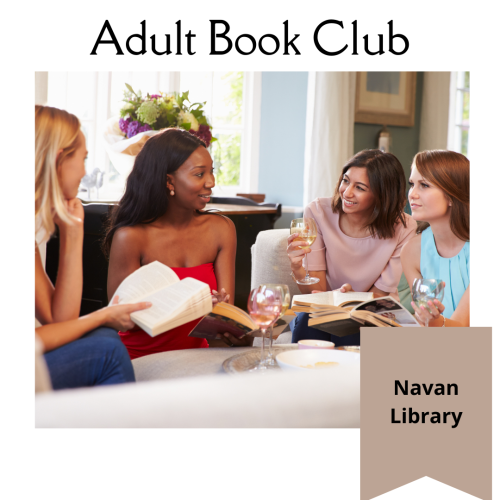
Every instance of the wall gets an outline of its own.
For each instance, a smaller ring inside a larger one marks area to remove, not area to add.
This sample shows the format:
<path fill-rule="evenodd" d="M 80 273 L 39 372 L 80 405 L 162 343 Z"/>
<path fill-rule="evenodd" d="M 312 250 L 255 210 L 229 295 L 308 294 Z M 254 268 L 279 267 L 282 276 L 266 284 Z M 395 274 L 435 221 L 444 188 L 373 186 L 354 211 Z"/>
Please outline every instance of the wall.
<path fill-rule="evenodd" d="M 259 167 L 259 193 L 266 193 L 266 202 L 280 203 L 286 206 L 302 206 L 303 192 L 303 181 L 306 109 L 308 72 L 262 72 L 262 92 Z"/>
<path fill-rule="evenodd" d="M 411 165 L 414 156 L 419 150 L 419 143 L 421 112 L 423 89 L 423 73 L 418 71 L 417 77 L 415 116 L 414 127 L 407 127 L 387 126 L 392 138 L 390 150 L 400 161 L 405 171 L 406 177 L 409 178 Z M 372 149 L 377 147 L 377 136 L 382 127 L 382 124 L 378 125 L 371 124 L 355 123 L 354 134 L 354 151 L 357 152 L 363 149 Z"/>
<path fill-rule="evenodd" d="M 259 193 L 266 193 L 266 202 L 280 203 L 285 206 L 302 207 L 303 182 L 307 88 L 308 72 L 262 72 L 262 96 L 259 164 Z M 419 142 L 423 88 L 423 72 L 417 72 L 415 119 L 413 127 L 388 127 L 392 137 L 391 151 L 400 161 L 408 178 L 413 157 L 419 150 Z M 355 123 L 354 130 L 354 151 L 377 148 L 377 136 L 383 125 Z M 301 210 L 285 209 L 283 215 L 275 224 L 275 228 L 288 227 L 292 218 L 301 217 Z"/>

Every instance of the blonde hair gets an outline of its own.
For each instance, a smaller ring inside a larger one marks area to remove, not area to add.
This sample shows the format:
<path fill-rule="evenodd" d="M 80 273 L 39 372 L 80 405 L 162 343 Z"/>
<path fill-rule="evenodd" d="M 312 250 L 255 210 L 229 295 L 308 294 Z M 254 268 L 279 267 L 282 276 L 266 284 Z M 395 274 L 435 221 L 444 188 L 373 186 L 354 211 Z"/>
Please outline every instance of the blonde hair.
<path fill-rule="evenodd" d="M 60 219 L 68 223 L 72 223 L 72 218 L 66 209 L 62 192 L 57 175 L 57 168 L 65 158 L 70 157 L 78 147 L 79 143 L 80 122 L 76 116 L 65 111 L 52 107 L 36 105 L 35 110 L 35 217 L 38 223 L 36 230 L 45 229 L 44 240 L 48 239 L 55 229 L 54 216 L 58 215 Z"/>

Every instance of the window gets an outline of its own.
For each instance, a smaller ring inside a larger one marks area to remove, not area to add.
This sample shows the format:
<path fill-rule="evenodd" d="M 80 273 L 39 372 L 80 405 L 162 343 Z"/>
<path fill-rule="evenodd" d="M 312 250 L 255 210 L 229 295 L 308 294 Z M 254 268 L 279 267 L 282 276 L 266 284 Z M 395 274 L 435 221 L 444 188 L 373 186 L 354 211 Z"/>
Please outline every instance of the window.
<path fill-rule="evenodd" d="M 79 196 L 86 201 L 116 201 L 122 196 L 126 179 L 113 166 L 106 153 L 103 135 L 108 119 L 119 116 L 126 82 L 144 94 L 161 92 L 189 91 L 189 102 L 206 102 L 204 109 L 213 128 L 212 133 L 219 140 L 212 144 L 211 149 L 216 175 L 216 187 L 213 194 L 233 195 L 239 192 L 256 192 L 258 183 L 258 148 L 260 113 L 260 73 L 241 72 L 82 72 L 49 72 L 47 104 L 67 110 L 77 115 L 82 124 L 82 129 L 86 137 L 89 154 L 86 165 L 88 177 L 83 179 Z M 92 183 L 92 174 L 102 176 L 103 181 L 100 187 Z"/>
<path fill-rule="evenodd" d="M 448 143 L 448 149 L 461 153 L 468 157 L 469 150 L 468 146 L 469 140 L 469 121 L 470 99 L 470 72 L 452 72 L 450 82 L 450 105 L 449 120 Z"/>

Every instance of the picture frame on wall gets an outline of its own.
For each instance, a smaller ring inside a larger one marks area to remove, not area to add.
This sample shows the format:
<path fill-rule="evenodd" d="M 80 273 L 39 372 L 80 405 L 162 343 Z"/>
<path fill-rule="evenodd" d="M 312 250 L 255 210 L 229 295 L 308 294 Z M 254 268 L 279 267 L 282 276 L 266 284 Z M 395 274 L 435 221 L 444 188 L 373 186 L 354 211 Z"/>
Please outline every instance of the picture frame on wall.
<path fill-rule="evenodd" d="M 410 127 L 414 126 L 415 110 L 416 82 L 417 72 L 358 72 L 356 80 L 355 113 L 355 122 L 374 124 Z"/>

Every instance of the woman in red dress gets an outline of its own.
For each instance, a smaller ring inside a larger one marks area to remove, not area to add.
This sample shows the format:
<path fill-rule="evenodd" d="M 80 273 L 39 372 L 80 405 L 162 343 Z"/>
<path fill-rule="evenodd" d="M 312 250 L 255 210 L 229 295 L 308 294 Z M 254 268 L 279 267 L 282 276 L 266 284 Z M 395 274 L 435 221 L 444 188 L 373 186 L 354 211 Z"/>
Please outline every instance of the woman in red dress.
<path fill-rule="evenodd" d="M 181 129 L 169 129 L 149 138 L 137 156 L 132 170 L 128 178 L 125 192 L 119 204 L 112 213 L 104 244 L 105 251 L 109 253 L 109 263 L 107 293 L 110 298 L 124 279 L 141 266 L 158 261 L 172 268 L 180 278 L 193 277 L 208 284 L 211 290 L 215 292 L 214 301 L 221 300 L 233 303 L 236 247 L 236 231 L 232 221 L 220 215 L 202 211 L 209 201 L 215 182 L 211 157 L 202 140 Z M 150 336 L 139 328 L 119 333 L 132 359 L 154 353 L 180 349 L 208 347 L 207 340 L 187 336 L 198 321 L 194 321 L 154 337 Z M 247 344 L 229 335 L 223 339 L 229 345 Z"/>

